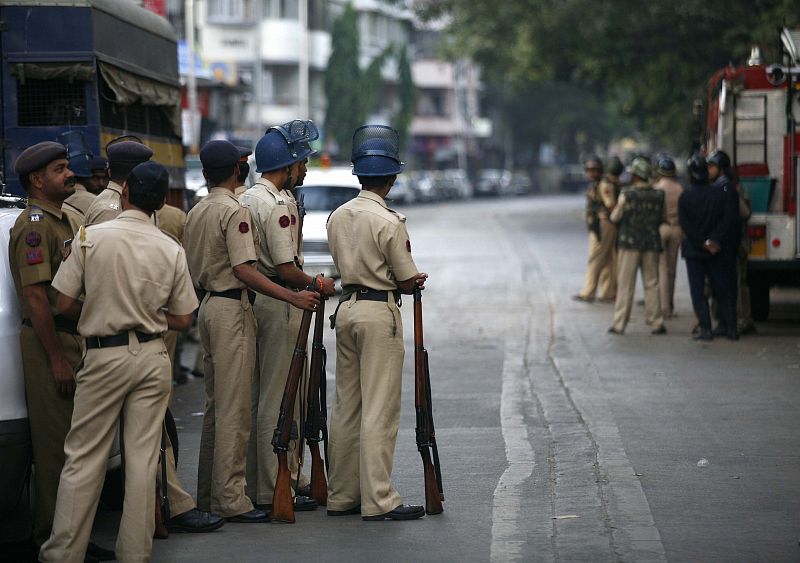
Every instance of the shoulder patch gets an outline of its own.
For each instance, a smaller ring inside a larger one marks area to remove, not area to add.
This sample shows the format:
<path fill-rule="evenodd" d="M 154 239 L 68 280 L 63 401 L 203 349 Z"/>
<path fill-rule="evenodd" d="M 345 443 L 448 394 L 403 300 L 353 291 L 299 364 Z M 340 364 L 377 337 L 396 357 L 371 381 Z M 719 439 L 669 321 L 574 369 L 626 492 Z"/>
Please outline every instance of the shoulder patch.
<path fill-rule="evenodd" d="M 31 247 L 38 247 L 41 243 L 41 234 L 37 231 L 31 231 L 26 235 L 25 240 L 26 244 Z"/>
<path fill-rule="evenodd" d="M 243 221 L 239 223 L 239 232 L 243 234 L 245 234 L 249 232 L 250 228 L 249 224 L 245 221 Z"/>
<path fill-rule="evenodd" d="M 42 250 L 39 246 L 37 248 L 26 251 L 26 261 L 27 265 L 34 265 L 39 264 L 44 262 L 44 258 Z"/>
<path fill-rule="evenodd" d="M 284 228 L 288 227 L 291 223 L 291 221 L 288 216 L 284 215 L 282 215 L 279 219 L 278 221 L 280 226 Z"/>
<path fill-rule="evenodd" d="M 295 215 L 293 213 L 290 220 L 291 224 L 291 225 L 295 225 L 297 223 L 297 219 Z"/>

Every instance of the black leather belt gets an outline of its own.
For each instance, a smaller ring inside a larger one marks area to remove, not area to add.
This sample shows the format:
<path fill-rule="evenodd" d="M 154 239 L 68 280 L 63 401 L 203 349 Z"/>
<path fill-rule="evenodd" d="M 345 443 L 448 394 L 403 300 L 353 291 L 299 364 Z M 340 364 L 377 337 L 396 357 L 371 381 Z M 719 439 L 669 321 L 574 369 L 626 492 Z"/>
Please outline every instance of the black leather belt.
<path fill-rule="evenodd" d="M 268 279 L 274 283 L 283 287 L 287 287 L 287 284 L 285 280 L 278 276 L 268 276 Z"/>
<path fill-rule="evenodd" d="M 77 322 L 69 318 L 62 315 L 55 315 L 54 320 L 55 328 L 56 332 L 62 332 L 74 335 L 79 335 L 77 327 Z M 23 325 L 33 328 L 32 321 L 26 318 L 21 321 Z"/>
<path fill-rule="evenodd" d="M 400 294 L 398 290 L 376 290 L 368 288 L 362 288 L 354 291 L 357 300 L 363 300 L 384 302 L 388 302 L 388 298 L 391 293 L 393 301 L 397 302 L 400 298 Z"/>
<path fill-rule="evenodd" d="M 221 297 L 235 300 L 239 301 L 241 298 L 243 289 L 230 289 L 232 290 L 221 291 L 223 292 L 212 291 L 208 292 L 212 297 Z M 255 302 L 255 293 L 246 289 L 248 300 L 251 305 Z"/>
<path fill-rule="evenodd" d="M 109 347 L 127 346 L 129 342 L 128 332 L 114 335 L 101 337 L 95 336 L 86 337 L 86 345 L 87 349 L 107 348 Z M 149 334 L 138 331 L 134 331 L 137 340 L 142 343 L 154 340 L 161 337 L 161 334 Z"/>

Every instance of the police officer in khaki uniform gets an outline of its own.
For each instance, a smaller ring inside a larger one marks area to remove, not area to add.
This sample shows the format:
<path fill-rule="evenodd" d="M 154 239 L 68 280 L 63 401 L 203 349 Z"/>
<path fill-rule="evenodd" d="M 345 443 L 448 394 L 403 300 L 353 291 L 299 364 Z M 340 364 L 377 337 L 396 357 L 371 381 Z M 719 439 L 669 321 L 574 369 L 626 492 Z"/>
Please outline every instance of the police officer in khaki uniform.
<path fill-rule="evenodd" d="M 62 210 L 62 203 L 73 191 L 65 146 L 55 142 L 41 142 L 23 151 L 15 162 L 15 170 L 28 195 L 28 205 L 18 218 L 10 233 L 9 250 L 10 267 L 20 303 L 23 319 L 20 338 L 32 448 L 36 492 L 33 523 L 33 540 L 39 546 L 49 537 L 53 521 L 59 478 L 64 462 L 64 442 L 70 427 L 73 408 L 74 371 L 81 358 L 81 345 L 76 322 L 59 314 L 56 308 L 56 292 L 50 284 L 70 251 L 73 232 Z M 91 544 L 90 554 L 113 559 L 113 553 Z"/>
<path fill-rule="evenodd" d="M 652 171 L 652 166 L 648 158 L 637 156 L 631 164 L 632 185 L 620 194 L 617 206 L 611 214 L 610 219 L 619 225 L 618 242 L 618 273 L 617 294 L 614 310 L 614 321 L 608 332 L 614 334 L 623 334 L 629 320 L 634 297 L 636 276 L 640 268 L 644 286 L 646 321 L 652 329 L 652 334 L 665 334 L 666 330 L 660 304 L 659 289 L 659 255 L 661 251 L 661 240 L 658 227 L 666 220 L 666 208 L 664 204 L 664 193 L 653 188 L 649 181 Z"/>
<path fill-rule="evenodd" d="M 170 181 L 165 167 L 150 162 L 134 167 L 123 188 L 123 212 L 112 221 L 79 230 L 75 248 L 52 281 L 58 293 L 58 310 L 78 320 L 78 330 L 87 340 L 82 366 L 75 376 L 77 386 L 72 424 L 64 447 L 67 458 L 61 476 L 53 530 L 49 540 L 41 548 L 40 561 L 66 563 L 83 561 L 116 428 L 122 415 L 121 433 L 124 442 L 125 496 L 116 549 L 120 561 L 146 561 L 150 558 L 154 526 L 154 494 L 150 494 L 155 478 L 162 422 L 171 388 L 170 366 L 162 336 L 168 328 L 187 329 L 197 303 L 182 247 L 155 228 L 150 215 L 163 204 Z"/>
<path fill-rule="evenodd" d="M 224 524 L 224 520 L 216 514 L 198 511 L 192 496 L 184 490 L 176 472 L 176 464 L 171 440 L 167 434 L 165 452 L 166 456 L 167 496 L 169 500 L 171 517 L 165 524 L 169 531 L 202 533 L 216 530 Z M 185 212 L 166 203 L 151 214 L 150 221 L 162 231 L 181 244 L 186 218 Z M 122 142 L 109 147 L 117 162 L 131 162 L 147 154 L 137 142 Z M 169 329 L 164 333 L 164 340 L 172 367 L 171 373 L 174 373 L 175 367 L 179 360 L 176 356 L 178 331 Z M 109 204 L 97 216 L 95 225 L 117 218 L 122 211 Z M 160 485 L 162 472 L 158 471 L 157 476 Z"/>
<path fill-rule="evenodd" d="M 403 520 L 424 516 L 424 507 L 403 505 L 399 494 L 391 484 L 394 452 L 399 423 L 402 371 L 404 353 L 402 319 L 398 307 L 399 293 L 412 293 L 415 286 L 423 287 L 427 274 L 419 273 L 414 263 L 404 217 L 388 208 L 385 199 L 402 167 L 398 154 L 399 136 L 393 128 L 377 125 L 367 125 L 356 130 L 353 139 L 353 173 L 358 176 L 362 189 L 358 196 L 333 212 L 328 222 L 328 236 L 333 259 L 342 276 L 343 292 L 335 317 L 336 341 L 336 392 L 331 421 L 328 515 L 341 516 L 360 513 L 364 520 Z"/>
<path fill-rule="evenodd" d="M 678 201 L 684 187 L 675 179 L 676 169 L 673 159 L 668 156 L 662 156 L 657 160 L 656 169 L 657 180 L 654 184 L 654 188 L 664 192 L 664 201 L 666 212 L 666 222 L 659 227 L 662 245 L 659 268 L 659 281 L 660 303 L 664 317 L 669 318 L 673 316 L 674 310 L 674 294 L 678 255 L 683 238 L 683 233 L 678 220 Z"/>
<path fill-rule="evenodd" d="M 587 270 L 584 284 L 580 292 L 574 296 L 574 300 L 589 302 L 594 301 L 599 282 L 600 292 L 599 299 L 606 302 L 613 300 L 616 294 L 615 264 L 614 264 L 616 244 L 616 227 L 609 219 L 609 215 L 616 205 L 618 189 L 611 179 L 603 177 L 603 165 L 599 157 L 592 156 L 585 163 L 586 174 L 592 182 L 587 192 L 586 213 L 587 226 L 589 230 L 589 252 Z"/>
<path fill-rule="evenodd" d="M 84 222 L 87 227 L 116 217 L 121 211 L 122 185 L 130 172 L 135 166 L 150 159 L 153 154 L 152 150 L 140 142 L 132 140 L 114 140 L 107 145 L 106 150 L 108 155 L 110 180 L 105 190 L 96 197 L 87 211 Z"/>
<path fill-rule="evenodd" d="M 99 156 L 94 156 L 91 161 L 90 166 L 92 174 L 88 183 L 86 186 L 87 190 L 94 195 L 97 195 L 103 191 L 107 186 L 109 182 L 108 173 L 108 161 L 105 157 Z"/>
<path fill-rule="evenodd" d="M 299 161 L 307 157 L 308 153 L 297 145 L 302 138 L 292 139 L 289 128 L 278 127 L 269 129 L 256 146 L 256 171 L 262 175 L 253 186 L 240 196 L 241 203 L 249 209 L 259 236 L 257 270 L 277 284 L 293 289 L 301 289 L 314 283 L 314 278 L 300 270 L 298 254 L 299 222 L 296 207 L 290 207 L 288 188 L 293 185 L 293 174 Z M 283 393 L 285 387 L 302 316 L 302 312 L 283 301 L 266 295 L 257 295 L 253 307 L 258 326 L 257 331 L 258 366 L 252 389 L 252 414 L 254 427 L 248 449 L 247 473 L 248 495 L 259 506 L 271 505 L 278 471 L 277 458 L 270 444 L 276 427 Z M 314 510 L 317 501 L 300 494 L 295 500 L 295 510 Z M 323 278 L 323 293 L 330 296 L 335 294 L 333 278 Z M 290 455 L 293 473 L 297 471 L 299 449 L 293 449 Z M 296 408 L 294 412 L 300 429 L 302 409 Z"/>
<path fill-rule="evenodd" d="M 85 215 L 95 198 L 94 194 L 87 189 L 91 182 L 92 172 L 91 168 L 92 154 L 85 142 L 83 133 L 79 131 L 69 131 L 59 135 L 58 141 L 66 147 L 69 166 L 74 175 L 73 179 L 75 192 L 65 200 L 62 206 L 62 211 L 67 215 L 74 233 L 83 222 Z"/>
<path fill-rule="evenodd" d="M 233 196 L 238 183 L 239 150 L 228 141 L 209 141 L 200 152 L 204 175 L 210 188 L 209 194 L 189 212 L 185 232 L 185 243 L 190 271 L 196 289 L 203 294 L 198 317 L 204 356 L 206 403 L 199 458 L 198 479 L 198 504 L 201 509 L 214 511 L 234 522 L 263 522 L 268 520 L 267 512 L 255 508 L 245 493 L 246 449 L 250 434 L 251 416 L 251 386 L 256 360 L 256 321 L 252 310 L 253 290 L 288 302 L 297 307 L 313 310 L 318 304 L 317 293 L 293 292 L 271 281 L 255 268 L 257 240 L 249 211 Z"/>

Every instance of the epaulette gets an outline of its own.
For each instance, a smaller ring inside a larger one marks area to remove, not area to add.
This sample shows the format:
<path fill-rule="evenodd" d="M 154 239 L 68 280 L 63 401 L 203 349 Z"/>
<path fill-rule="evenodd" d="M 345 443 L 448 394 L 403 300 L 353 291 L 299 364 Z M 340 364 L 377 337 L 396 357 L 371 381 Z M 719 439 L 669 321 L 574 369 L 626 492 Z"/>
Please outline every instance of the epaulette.
<path fill-rule="evenodd" d="M 44 216 L 43 212 L 40 207 L 34 206 L 30 206 L 29 211 L 29 222 L 39 222 L 43 220 Z"/>
<path fill-rule="evenodd" d="M 406 221 L 406 216 L 392 209 L 387 207 L 388 212 L 389 211 L 393 214 L 399 219 L 401 223 L 405 223 Z"/>

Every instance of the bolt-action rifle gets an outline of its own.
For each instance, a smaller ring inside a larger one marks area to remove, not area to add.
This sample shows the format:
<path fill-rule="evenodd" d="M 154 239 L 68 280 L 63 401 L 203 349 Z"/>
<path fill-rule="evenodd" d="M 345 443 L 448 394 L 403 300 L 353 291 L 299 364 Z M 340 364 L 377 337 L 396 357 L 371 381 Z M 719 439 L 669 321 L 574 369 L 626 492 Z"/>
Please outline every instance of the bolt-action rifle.
<path fill-rule="evenodd" d="M 309 448 L 312 462 L 310 487 L 312 496 L 320 506 L 325 506 L 327 502 L 327 489 L 326 472 L 328 465 L 327 440 L 328 442 L 326 387 L 326 365 L 327 355 L 323 340 L 325 301 L 324 297 L 320 302 L 319 308 L 315 313 L 315 321 L 312 342 L 312 348 L 307 399 L 307 413 L 304 428 L 306 442 Z M 324 465 L 320 452 L 319 442 L 323 443 L 325 459 Z"/>
<path fill-rule="evenodd" d="M 294 407 L 306 359 L 306 349 L 311 320 L 312 311 L 304 310 L 299 331 L 280 407 L 278 420 L 271 443 L 278 458 L 278 472 L 274 488 L 272 512 L 271 520 L 289 523 L 295 523 L 294 504 L 291 492 L 291 474 L 289 470 L 287 455 L 292 434 L 292 429 L 294 421 Z M 308 290 L 316 291 L 316 280 Z"/>
<path fill-rule="evenodd" d="M 416 438 L 417 446 L 421 456 L 424 470 L 426 513 L 430 515 L 443 513 L 442 503 L 444 499 L 441 471 L 433 421 L 428 354 L 423 342 L 422 301 L 420 287 L 415 287 L 414 292 L 414 333 L 415 355 L 415 399 L 416 421 Z"/>

